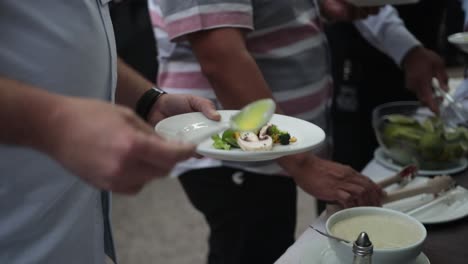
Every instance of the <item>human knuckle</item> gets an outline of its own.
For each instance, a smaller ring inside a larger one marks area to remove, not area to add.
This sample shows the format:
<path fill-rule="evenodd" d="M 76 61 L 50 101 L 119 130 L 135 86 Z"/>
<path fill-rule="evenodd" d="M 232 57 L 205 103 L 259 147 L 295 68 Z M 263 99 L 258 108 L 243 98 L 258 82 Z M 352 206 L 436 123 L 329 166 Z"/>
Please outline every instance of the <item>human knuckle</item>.
<path fill-rule="evenodd" d="M 340 197 L 342 201 L 346 201 L 350 199 L 351 199 L 351 195 L 347 192 L 342 192 L 344 193 L 341 193 Z"/>
<path fill-rule="evenodd" d="M 350 203 L 353 202 L 354 198 L 353 200 L 353 196 L 349 195 L 347 196 L 346 196 L 344 200 L 346 203 Z"/>
<path fill-rule="evenodd" d="M 108 164 L 105 170 L 104 176 L 107 178 L 107 182 L 112 185 L 113 184 L 120 178 L 121 178 L 124 173 L 124 168 L 123 163 L 118 160 L 114 160 Z"/>
<path fill-rule="evenodd" d="M 366 195 L 368 191 L 364 188 L 360 187 L 359 186 L 356 190 L 356 193 L 361 197 L 365 195 L 365 193 Z"/>
<path fill-rule="evenodd" d="M 127 133 L 120 135 L 117 145 L 117 151 L 118 155 L 125 159 L 126 158 L 136 152 L 138 148 L 138 140 L 133 134 Z"/>

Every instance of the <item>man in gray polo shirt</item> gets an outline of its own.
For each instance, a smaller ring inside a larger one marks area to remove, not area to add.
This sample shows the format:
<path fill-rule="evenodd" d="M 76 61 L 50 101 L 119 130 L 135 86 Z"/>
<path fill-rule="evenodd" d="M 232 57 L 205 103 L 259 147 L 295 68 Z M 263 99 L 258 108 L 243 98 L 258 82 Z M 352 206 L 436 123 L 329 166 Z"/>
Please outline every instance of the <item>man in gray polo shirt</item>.
<path fill-rule="evenodd" d="M 71 263 L 102 264 L 105 260 L 105 237 L 110 250 L 109 230 L 105 230 L 107 198 L 100 190 L 108 190 L 126 193 L 134 193 L 141 189 L 146 182 L 166 174 L 176 162 L 190 157 L 194 152 L 194 146 L 180 143 L 176 144 L 162 140 L 153 132 L 151 125 L 168 116 L 189 111 L 201 111 L 211 118 L 219 118 L 211 103 L 207 100 L 191 96 L 162 95 L 153 105 L 147 105 L 149 126 L 128 108 L 135 108 L 139 99 L 150 90 L 152 84 L 117 60 L 107 0 L 50 0 L 36 1 L 1 0 L 0 5 L 0 251 L 0 263 Z M 103 102 L 114 100 L 119 106 Z"/>

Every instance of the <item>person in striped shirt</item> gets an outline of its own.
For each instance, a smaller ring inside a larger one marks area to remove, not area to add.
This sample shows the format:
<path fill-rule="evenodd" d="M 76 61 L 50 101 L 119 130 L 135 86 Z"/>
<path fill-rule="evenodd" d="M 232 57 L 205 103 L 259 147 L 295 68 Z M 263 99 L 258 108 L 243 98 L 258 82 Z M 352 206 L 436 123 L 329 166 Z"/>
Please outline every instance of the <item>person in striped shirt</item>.
<path fill-rule="evenodd" d="M 332 85 L 326 37 L 322 32 L 322 17 L 320 11 L 330 19 L 348 20 L 365 17 L 377 11 L 371 8 L 361 9 L 352 6 L 341 0 L 325 0 L 318 2 L 311 0 L 201 0 L 195 1 L 173 0 L 149 0 L 149 8 L 158 47 L 159 71 L 157 82 L 162 89 L 172 93 L 189 93 L 209 98 L 225 109 L 237 109 L 254 100 L 267 97 L 274 98 L 282 113 L 312 122 L 329 131 L 328 109 L 331 101 Z M 173 172 L 178 176 L 192 204 L 203 213 L 210 227 L 208 263 L 272 263 L 293 243 L 296 218 L 296 184 L 316 198 L 340 204 L 344 207 L 364 205 L 380 205 L 383 192 L 374 182 L 347 166 L 333 162 L 318 156 L 325 156 L 329 145 L 325 143 L 318 153 L 299 154 L 282 158 L 274 162 L 233 163 L 210 159 L 192 160 L 179 164 Z M 408 51 L 421 45 L 407 32 L 391 7 L 386 7 L 379 14 L 380 21 L 360 22 L 361 28 L 371 42 L 385 50 L 400 62 Z M 419 93 L 429 104 L 427 87 Z"/>

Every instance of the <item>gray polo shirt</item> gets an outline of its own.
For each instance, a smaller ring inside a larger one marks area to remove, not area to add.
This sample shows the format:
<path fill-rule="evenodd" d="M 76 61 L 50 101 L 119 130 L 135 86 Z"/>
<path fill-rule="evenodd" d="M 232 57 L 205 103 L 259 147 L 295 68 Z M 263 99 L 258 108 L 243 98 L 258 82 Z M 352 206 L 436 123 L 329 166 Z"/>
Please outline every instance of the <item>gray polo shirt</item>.
<path fill-rule="evenodd" d="M 16 264 L 43 263 L 51 264 L 58 263 L 100 264 L 104 263 L 103 216 L 100 191 L 89 186 L 65 170 L 53 160 L 46 156 L 30 149 L 0 145 L 0 263 Z M 31 84 L 54 93 L 107 100 L 112 100 L 116 79 L 116 59 L 113 34 L 108 7 L 108 0 L 0 0 L 0 75 Z"/>

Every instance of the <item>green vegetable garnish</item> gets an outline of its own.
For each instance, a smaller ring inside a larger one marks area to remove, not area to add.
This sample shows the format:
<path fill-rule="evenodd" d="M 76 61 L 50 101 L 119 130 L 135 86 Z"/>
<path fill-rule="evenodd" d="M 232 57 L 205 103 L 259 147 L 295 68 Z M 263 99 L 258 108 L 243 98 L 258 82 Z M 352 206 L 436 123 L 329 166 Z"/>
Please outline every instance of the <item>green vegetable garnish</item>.
<path fill-rule="evenodd" d="M 212 144 L 214 148 L 219 149 L 225 150 L 229 150 L 231 149 L 231 145 L 223 141 L 221 137 L 217 134 L 216 134 L 211 137 L 213 141 L 213 144 Z"/>
<path fill-rule="evenodd" d="M 406 125 L 413 125 L 419 123 L 414 118 L 402 115 L 396 114 L 392 114 L 394 115 L 388 115 L 386 118 L 392 123 Z"/>
<path fill-rule="evenodd" d="M 239 148 L 239 146 L 236 139 L 235 135 L 235 131 L 229 129 L 225 131 L 224 131 L 222 135 L 222 140 L 227 143 L 234 147 Z"/>
<path fill-rule="evenodd" d="M 287 145 L 290 144 L 290 140 L 291 138 L 290 134 L 286 131 L 280 131 L 276 125 L 272 125 L 267 131 L 267 134 L 272 137 L 275 143 L 279 143 L 283 145 Z"/>
<path fill-rule="evenodd" d="M 282 130 L 281 132 L 276 125 L 272 125 L 268 128 L 267 133 L 268 135 L 272 137 L 275 135 L 277 135 L 281 134 Z"/>
<path fill-rule="evenodd" d="M 279 135 L 279 141 L 281 145 L 289 145 L 290 143 L 290 138 L 291 138 L 289 133 L 284 133 Z"/>

